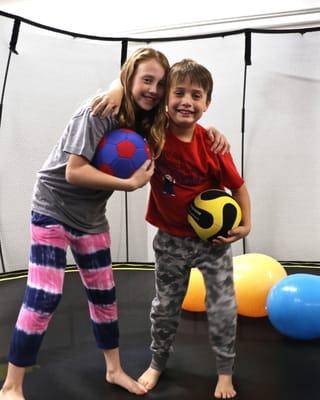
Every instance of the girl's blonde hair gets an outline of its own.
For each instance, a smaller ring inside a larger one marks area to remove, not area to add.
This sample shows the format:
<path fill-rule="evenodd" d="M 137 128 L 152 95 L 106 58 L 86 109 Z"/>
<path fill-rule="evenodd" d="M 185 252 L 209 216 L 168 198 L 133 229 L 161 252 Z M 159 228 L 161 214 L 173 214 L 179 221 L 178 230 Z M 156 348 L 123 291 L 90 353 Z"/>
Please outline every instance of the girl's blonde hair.
<path fill-rule="evenodd" d="M 130 55 L 130 56 L 124 64 L 122 68 L 120 77 L 124 92 L 123 98 L 118 116 L 119 124 L 120 127 L 126 127 L 132 129 L 137 129 L 137 122 L 139 122 L 139 133 L 147 138 L 153 157 L 155 158 L 159 156 L 165 141 L 166 116 L 165 115 L 165 95 L 160 101 L 158 105 L 153 110 L 144 113 L 141 121 L 137 121 L 136 114 L 139 111 L 132 96 L 131 91 L 135 73 L 139 65 L 144 62 L 151 60 L 155 60 L 165 69 L 164 84 L 166 88 L 166 78 L 170 68 L 167 58 L 160 52 L 151 48 L 140 48 Z"/>

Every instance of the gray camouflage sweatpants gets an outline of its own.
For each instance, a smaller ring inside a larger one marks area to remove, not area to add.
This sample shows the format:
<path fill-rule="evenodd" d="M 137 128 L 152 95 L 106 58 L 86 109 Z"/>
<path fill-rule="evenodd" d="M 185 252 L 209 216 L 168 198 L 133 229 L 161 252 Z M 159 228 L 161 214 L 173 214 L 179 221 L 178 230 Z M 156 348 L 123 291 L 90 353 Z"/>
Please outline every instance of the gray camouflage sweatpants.
<path fill-rule="evenodd" d="M 154 239 L 153 245 L 155 253 L 156 265 L 155 275 L 156 285 L 156 296 L 152 302 L 150 317 L 152 326 L 151 331 L 152 341 L 151 346 L 152 356 L 151 367 L 160 371 L 164 369 L 169 356 L 178 326 L 182 303 L 186 292 L 191 267 L 198 267 L 203 275 L 206 288 L 206 306 L 208 321 L 210 342 L 216 357 L 217 373 L 232 375 L 235 355 L 235 342 L 237 317 L 233 279 L 233 270 L 231 246 L 214 247 L 211 243 L 194 237 L 177 237 L 164 232 L 158 231 Z"/>

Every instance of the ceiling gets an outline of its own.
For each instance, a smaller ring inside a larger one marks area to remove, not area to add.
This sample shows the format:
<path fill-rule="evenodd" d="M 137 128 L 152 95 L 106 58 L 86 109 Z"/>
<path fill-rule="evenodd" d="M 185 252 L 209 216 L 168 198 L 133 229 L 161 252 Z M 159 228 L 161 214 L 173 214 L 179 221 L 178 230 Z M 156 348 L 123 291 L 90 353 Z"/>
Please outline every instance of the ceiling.
<path fill-rule="evenodd" d="M 158 4 L 151 0 L 120 1 L 94 0 L 87 1 L 81 0 L 0 0 L 0 10 L 6 12 L 26 18 L 39 23 L 61 29 L 84 34 L 103 36 L 144 35 L 155 36 L 172 34 L 176 36 L 185 33 L 197 33 L 228 30 L 241 28 L 285 26 L 289 24 L 320 25 L 320 0 L 271 0 L 262 2 L 249 0 L 226 0 L 222 1 L 208 0 L 199 0 L 195 3 L 184 2 L 169 0 L 161 0 Z"/>

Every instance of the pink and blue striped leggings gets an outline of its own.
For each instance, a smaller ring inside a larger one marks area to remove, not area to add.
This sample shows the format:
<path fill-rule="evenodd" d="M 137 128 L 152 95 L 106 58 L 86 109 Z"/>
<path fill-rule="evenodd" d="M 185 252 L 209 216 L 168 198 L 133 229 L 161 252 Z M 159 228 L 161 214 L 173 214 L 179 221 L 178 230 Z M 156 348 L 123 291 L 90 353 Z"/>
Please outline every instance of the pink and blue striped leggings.
<path fill-rule="evenodd" d="M 110 237 L 109 232 L 90 234 L 79 231 L 66 225 L 52 218 L 33 212 L 31 224 L 31 246 L 28 277 L 27 285 L 22 305 L 12 337 L 8 359 L 14 365 L 24 367 L 34 365 L 43 338 L 51 318 L 61 298 L 66 264 L 66 252 L 69 245 L 77 265 L 88 297 L 89 311 L 96 342 L 98 347 L 105 350 L 118 347 L 119 336 L 118 319 L 113 275 L 110 252 Z"/>

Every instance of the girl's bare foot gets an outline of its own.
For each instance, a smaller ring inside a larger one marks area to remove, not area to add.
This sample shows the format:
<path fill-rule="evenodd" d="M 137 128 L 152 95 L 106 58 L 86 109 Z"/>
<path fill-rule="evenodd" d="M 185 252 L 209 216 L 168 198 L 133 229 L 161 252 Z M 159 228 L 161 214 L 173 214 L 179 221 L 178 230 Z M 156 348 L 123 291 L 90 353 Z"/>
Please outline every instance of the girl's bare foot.
<path fill-rule="evenodd" d="M 108 383 L 118 385 L 129 391 L 131 393 L 138 395 L 143 395 L 147 393 L 147 389 L 142 385 L 130 377 L 121 369 L 118 370 L 114 372 L 112 372 L 108 371 L 106 375 L 106 379 Z M 0 400 L 2 400 L 1 397 Z"/>
<path fill-rule="evenodd" d="M 140 377 L 138 380 L 138 382 L 142 384 L 147 390 L 149 390 L 153 389 L 156 385 L 158 381 L 161 374 L 161 372 L 153 368 L 149 367 Z"/>
<path fill-rule="evenodd" d="M 25 399 L 20 389 L 8 388 L 2 388 L 2 389 L 0 392 L 0 400 L 25 400 Z"/>
<path fill-rule="evenodd" d="M 219 375 L 214 395 L 216 398 L 225 399 L 230 399 L 235 397 L 237 393 L 236 392 L 233 385 L 232 380 L 232 376 L 230 375 Z"/>

